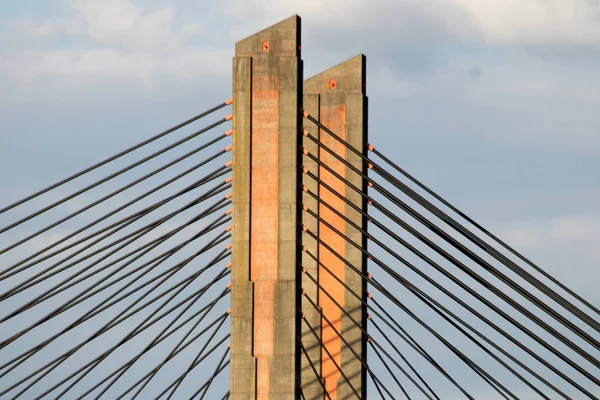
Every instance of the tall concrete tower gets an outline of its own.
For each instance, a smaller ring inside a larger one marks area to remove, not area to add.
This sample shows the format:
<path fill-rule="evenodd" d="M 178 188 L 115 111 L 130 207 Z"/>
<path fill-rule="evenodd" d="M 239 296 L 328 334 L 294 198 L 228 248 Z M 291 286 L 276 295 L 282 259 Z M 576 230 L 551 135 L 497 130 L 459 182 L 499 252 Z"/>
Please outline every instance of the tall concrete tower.
<path fill-rule="evenodd" d="M 361 195 L 351 191 L 337 178 L 302 154 L 309 151 L 362 190 L 366 190 L 363 179 L 302 134 L 304 129 L 360 170 L 366 171 L 365 164 L 331 136 L 303 118 L 306 111 L 356 149 L 363 149 L 366 136 L 365 56 L 357 56 L 306 81 L 303 88 L 303 64 L 301 58 L 301 20 L 294 16 L 237 43 L 233 63 L 233 218 L 231 342 L 231 397 L 235 400 L 297 399 L 300 386 L 306 399 L 324 399 L 324 389 L 333 400 L 350 398 L 352 392 L 341 378 L 337 364 L 350 379 L 352 385 L 365 395 L 365 374 L 361 363 L 353 354 L 365 355 L 365 338 L 361 330 L 343 316 L 340 309 L 321 291 L 325 290 L 364 326 L 364 310 L 361 301 L 346 294 L 344 287 L 319 267 L 320 261 L 357 293 L 365 293 L 363 280 L 313 239 L 302 235 L 301 225 L 308 227 L 337 252 L 359 269 L 364 270 L 365 261 L 362 254 L 317 220 L 302 212 L 303 203 L 350 238 L 364 244 L 363 235 L 302 190 L 304 185 L 357 224 L 366 228 L 366 222 L 358 212 L 302 172 L 308 169 L 358 207 L 364 207 Z M 318 377 L 301 356 L 298 346 L 304 346 L 317 367 Z M 317 338 L 307 332 L 300 323 L 301 312 L 317 331 Z M 302 267 L 318 278 L 318 286 L 302 277 Z M 318 310 L 301 300 L 302 290 L 318 304 Z M 302 246 L 318 254 L 319 263 L 303 255 Z M 349 351 L 336 332 L 340 332 L 355 351 Z M 333 320 L 333 328 L 324 319 Z"/>

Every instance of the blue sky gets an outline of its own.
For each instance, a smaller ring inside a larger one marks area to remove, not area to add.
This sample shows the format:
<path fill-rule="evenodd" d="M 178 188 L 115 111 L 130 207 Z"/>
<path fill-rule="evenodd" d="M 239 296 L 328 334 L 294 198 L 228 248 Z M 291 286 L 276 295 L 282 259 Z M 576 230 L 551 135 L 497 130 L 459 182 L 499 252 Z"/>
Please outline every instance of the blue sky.
<path fill-rule="evenodd" d="M 11 202 L 223 100 L 231 96 L 231 60 L 234 42 L 297 12 L 303 19 L 303 58 L 307 77 L 362 52 L 367 55 L 371 142 L 422 181 L 598 305 L 597 285 L 600 249 L 600 11 L 598 0 L 491 0 L 345 0 L 285 2 L 279 0 L 211 2 L 200 1 L 66 0 L 57 1 L 7 0 L 0 5 L 0 173 L 4 203 Z"/>

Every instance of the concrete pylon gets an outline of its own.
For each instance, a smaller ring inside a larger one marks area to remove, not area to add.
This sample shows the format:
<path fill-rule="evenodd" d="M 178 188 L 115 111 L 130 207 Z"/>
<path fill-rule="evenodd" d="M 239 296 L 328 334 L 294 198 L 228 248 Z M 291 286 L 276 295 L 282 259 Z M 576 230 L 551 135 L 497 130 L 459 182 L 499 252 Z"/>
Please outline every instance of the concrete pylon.
<path fill-rule="evenodd" d="M 317 364 L 326 389 L 332 400 L 343 400 L 355 398 L 352 390 L 345 382 L 336 365 L 340 366 L 354 388 L 364 399 L 366 392 L 366 371 L 362 364 L 346 346 L 326 320 L 327 319 L 361 357 L 366 361 L 366 338 L 351 320 L 344 315 L 336 304 L 308 279 L 303 279 L 302 286 L 311 299 L 317 299 L 324 319 L 307 300 L 302 302 L 302 313 L 314 328 L 320 327 L 322 341 L 334 360 L 333 361 L 306 327 L 302 326 L 302 342 L 313 362 Z M 346 142 L 366 155 L 367 127 L 366 61 L 365 55 L 359 55 L 304 81 L 304 110 Z M 366 327 L 365 309 L 361 301 L 351 294 L 322 267 L 310 257 L 303 255 L 302 260 L 304 268 L 318 279 L 320 285 L 359 323 Z M 330 270 L 356 293 L 364 295 L 367 283 L 331 252 L 309 237 L 304 237 L 303 244 L 308 251 L 318 256 L 319 262 Z M 366 273 L 366 258 L 361 252 L 332 230 L 309 215 L 304 214 L 303 223 L 323 241 L 358 269 Z M 305 175 L 302 182 L 311 192 L 318 193 L 318 197 L 366 231 L 367 221 L 361 214 L 343 201 L 335 194 Z M 303 199 L 305 205 L 352 240 L 366 248 L 366 237 L 330 209 L 305 193 Z M 366 175 L 368 167 L 360 157 L 347 149 L 344 145 L 310 121 L 304 120 L 304 129 L 320 142 Z M 304 166 L 326 184 L 365 212 L 367 205 L 362 195 L 349 188 L 340 180 L 308 157 L 303 157 Z M 366 193 L 367 185 L 364 179 L 328 152 L 305 137 L 302 146 L 316 156 L 323 163 Z M 323 399 L 323 390 L 307 361 L 303 358 L 301 362 L 302 386 L 305 397 L 310 400 Z"/>
<path fill-rule="evenodd" d="M 299 128 L 301 120 L 303 72 L 300 54 L 300 17 L 294 16 L 237 43 L 233 63 L 233 206 L 232 291 L 231 332 L 231 367 L 230 392 L 233 400 L 265 399 L 292 400 L 296 398 L 299 359 L 296 355 L 298 331 L 298 273 L 299 253 L 297 247 L 300 217 L 299 198 Z"/>

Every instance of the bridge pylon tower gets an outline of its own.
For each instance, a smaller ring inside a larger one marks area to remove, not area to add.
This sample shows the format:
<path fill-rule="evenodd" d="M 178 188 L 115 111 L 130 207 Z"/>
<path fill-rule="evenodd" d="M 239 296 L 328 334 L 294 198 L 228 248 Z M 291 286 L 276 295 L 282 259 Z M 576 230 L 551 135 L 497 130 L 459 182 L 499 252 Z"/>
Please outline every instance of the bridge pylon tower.
<path fill-rule="evenodd" d="M 343 156 L 348 163 L 366 173 L 367 167 L 359 157 L 350 153 L 332 136 L 304 117 L 310 115 L 357 149 L 364 149 L 367 138 L 367 110 L 365 57 L 360 55 L 304 81 L 301 54 L 301 17 L 294 16 L 236 43 L 233 64 L 233 225 L 232 233 L 231 398 L 235 400 L 297 399 L 300 386 L 306 399 L 324 399 L 324 388 L 332 400 L 351 398 L 352 392 L 345 379 L 364 397 L 366 390 L 366 375 L 363 363 L 366 357 L 365 335 L 354 321 L 366 327 L 365 312 L 362 302 L 349 294 L 340 282 L 324 270 L 324 265 L 356 293 L 365 294 L 365 283 L 335 255 L 307 233 L 311 232 L 354 266 L 365 271 L 365 256 L 307 211 L 312 211 L 357 242 L 366 245 L 364 236 L 332 211 L 332 207 L 366 230 L 366 222 L 361 214 L 334 193 L 340 194 L 356 206 L 367 209 L 360 193 L 353 192 L 325 168 L 307 155 L 312 154 L 322 163 L 366 192 L 366 184 L 361 176 L 329 154 L 325 147 Z M 349 320 L 334 302 L 340 303 L 355 321 Z M 304 354 L 304 350 L 317 370 L 318 379 Z M 317 279 L 318 285 L 307 278 L 307 274 Z"/>

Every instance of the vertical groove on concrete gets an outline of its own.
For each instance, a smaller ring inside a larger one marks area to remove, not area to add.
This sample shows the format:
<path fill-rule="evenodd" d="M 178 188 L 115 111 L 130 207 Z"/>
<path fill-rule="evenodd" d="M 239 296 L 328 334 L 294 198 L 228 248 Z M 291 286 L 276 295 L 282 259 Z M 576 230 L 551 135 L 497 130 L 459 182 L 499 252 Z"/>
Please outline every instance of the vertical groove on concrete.
<path fill-rule="evenodd" d="M 251 155 L 251 78 L 252 58 L 247 56 L 236 56 L 233 62 L 233 149 L 232 154 L 233 168 L 232 172 L 233 184 L 232 274 L 231 350 L 230 382 L 231 396 L 236 399 L 254 399 L 256 383 L 256 361 L 253 355 L 253 284 L 250 280 L 250 198 L 251 192 L 250 177 Z"/>
<path fill-rule="evenodd" d="M 364 151 L 367 133 L 366 61 L 364 55 L 359 55 L 305 81 L 305 96 L 319 94 L 319 121 L 357 149 Z M 366 373 L 361 363 L 345 346 L 326 322 L 322 320 L 321 325 L 323 341 L 355 388 L 364 397 L 366 393 Z M 320 294 L 318 300 L 323 312 L 359 355 L 366 359 L 366 342 L 360 330 L 324 295 Z M 361 303 L 351 295 L 325 271 L 319 271 L 319 282 L 352 316 L 356 320 L 365 326 L 365 311 Z M 343 400 L 354 398 L 353 393 L 324 351 L 322 351 L 322 374 L 332 400 Z M 354 248 L 322 224 L 319 228 L 319 237 L 360 270 L 366 271 L 366 260 L 360 251 Z M 321 246 L 319 250 L 319 259 L 351 288 L 358 293 L 364 293 L 365 282 L 356 274 Z M 366 241 L 363 235 L 325 207 L 320 205 L 319 212 L 321 217 L 355 241 L 366 246 Z M 358 225 L 366 229 L 366 221 L 361 215 L 324 188 L 319 188 L 319 196 Z M 342 176 L 365 191 L 367 186 L 363 179 L 323 150 L 318 153 L 320 159 Z M 356 156 L 325 132 L 320 132 L 320 141 L 366 174 L 367 166 Z M 356 205 L 366 210 L 366 205 L 359 194 L 354 193 L 328 172 L 321 168 L 319 172 L 322 180 L 350 200 Z M 308 126 L 309 131 L 315 136 L 315 129 Z"/>
<path fill-rule="evenodd" d="M 298 110 L 302 105 L 302 64 L 300 58 L 300 17 L 294 16 L 237 43 L 234 61 L 234 136 L 233 159 L 234 211 L 234 247 L 233 251 L 231 393 L 232 399 L 295 399 L 297 370 L 296 339 L 298 332 L 298 318 L 297 265 L 299 261 L 297 243 L 299 215 L 298 164 L 298 127 L 300 123 Z"/>

